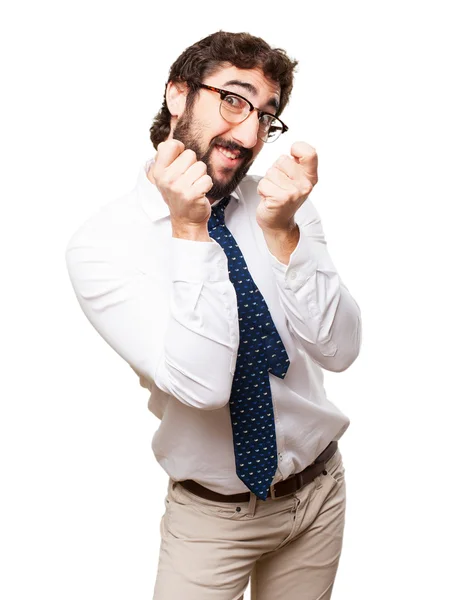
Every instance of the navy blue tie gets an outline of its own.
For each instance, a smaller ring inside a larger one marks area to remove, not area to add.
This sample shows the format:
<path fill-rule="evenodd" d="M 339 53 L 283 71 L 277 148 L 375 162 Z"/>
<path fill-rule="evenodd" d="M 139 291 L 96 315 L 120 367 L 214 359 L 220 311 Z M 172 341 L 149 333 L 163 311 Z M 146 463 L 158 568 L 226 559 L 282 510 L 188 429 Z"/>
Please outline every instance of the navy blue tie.
<path fill-rule="evenodd" d="M 266 303 L 252 278 L 238 244 L 225 224 L 224 212 L 231 198 L 226 196 L 213 209 L 208 223 L 209 235 L 221 245 L 228 259 L 229 277 L 236 290 L 239 321 L 240 338 L 235 371 L 229 404 L 231 417 L 237 475 L 253 493 L 263 500 L 267 498 L 269 489 L 277 469 L 277 450 L 275 424 L 269 376 L 269 372 L 280 378 L 285 377 L 289 364 L 289 359 L 284 346 L 275 326 Z"/>

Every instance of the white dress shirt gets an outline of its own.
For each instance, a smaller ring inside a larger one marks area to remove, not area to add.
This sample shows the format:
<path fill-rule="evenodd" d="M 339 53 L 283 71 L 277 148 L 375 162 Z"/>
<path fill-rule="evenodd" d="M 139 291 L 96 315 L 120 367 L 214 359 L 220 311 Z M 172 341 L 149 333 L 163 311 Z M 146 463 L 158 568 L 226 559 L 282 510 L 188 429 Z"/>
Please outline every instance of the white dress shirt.
<path fill-rule="evenodd" d="M 140 385 L 150 390 L 149 409 L 162 421 L 152 440 L 152 449 L 160 465 L 174 481 L 191 479 L 219 493 L 230 494 L 249 491 L 236 474 L 229 400 L 239 340 L 239 330 L 236 293 L 228 275 L 226 254 L 217 241 L 203 242 L 173 238 L 168 206 L 147 176 L 150 161 L 142 165 L 136 186 L 132 192 L 104 206 L 75 232 L 67 245 L 66 258 L 70 278 L 83 312 L 104 340 L 130 365 L 140 378 Z M 361 324 L 359 307 L 341 281 L 328 253 L 319 215 L 309 197 L 295 215 L 300 229 L 300 240 L 287 265 L 282 264 L 269 251 L 255 215 L 260 199 L 256 190 L 260 177 L 247 176 L 236 189 L 225 213 L 226 224 L 239 245 L 254 281 L 264 297 L 290 359 L 290 366 L 284 380 L 269 374 L 274 409 L 278 458 L 278 467 L 273 483 L 302 470 L 316 458 L 332 440 L 339 440 L 350 421 L 325 395 L 322 369 L 341 371 L 350 366 L 360 352 Z"/>

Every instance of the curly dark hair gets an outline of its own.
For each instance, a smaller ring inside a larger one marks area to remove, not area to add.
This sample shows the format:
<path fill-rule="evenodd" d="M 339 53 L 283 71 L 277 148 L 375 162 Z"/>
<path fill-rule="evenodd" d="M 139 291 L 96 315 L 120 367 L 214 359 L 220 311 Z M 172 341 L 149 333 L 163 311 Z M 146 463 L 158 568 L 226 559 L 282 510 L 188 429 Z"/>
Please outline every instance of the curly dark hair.
<path fill-rule="evenodd" d="M 187 99 L 187 109 L 193 105 L 194 99 L 200 89 L 197 85 L 206 77 L 226 64 L 230 64 L 238 68 L 245 69 L 260 68 L 266 77 L 279 84 L 281 89 L 280 105 L 276 115 L 280 115 L 288 102 L 293 85 L 293 75 L 298 62 L 289 58 L 284 50 L 271 48 L 262 38 L 253 36 L 248 33 L 232 33 L 219 31 L 210 35 L 187 48 L 171 66 L 167 82 L 188 82 L 189 88 Z M 167 139 L 170 132 L 171 115 L 166 104 L 165 91 L 162 106 L 150 129 L 150 135 L 153 146 L 157 149 L 158 144 Z"/>

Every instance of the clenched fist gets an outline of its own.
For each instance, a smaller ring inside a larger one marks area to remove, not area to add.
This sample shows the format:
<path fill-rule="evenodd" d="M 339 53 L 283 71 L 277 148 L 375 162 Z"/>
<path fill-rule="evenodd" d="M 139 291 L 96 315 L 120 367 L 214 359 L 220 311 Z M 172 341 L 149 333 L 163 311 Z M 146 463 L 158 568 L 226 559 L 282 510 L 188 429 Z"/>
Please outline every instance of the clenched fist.
<path fill-rule="evenodd" d="M 207 192 L 212 188 L 213 183 L 211 178 L 207 173 L 207 168 L 205 163 L 197 160 L 195 152 L 185 148 L 184 143 L 172 139 L 158 144 L 157 152 L 153 166 L 152 173 L 155 183 L 170 210 L 172 224 L 173 228 L 189 229 L 207 225 L 211 210 L 210 203 L 206 196 Z"/>
<path fill-rule="evenodd" d="M 318 162 L 317 154 L 314 148 L 305 142 L 295 142 L 291 148 L 291 156 L 281 156 L 268 171 L 260 181 L 258 187 L 258 192 L 261 197 L 261 201 L 257 209 L 256 215 L 259 226 L 264 230 L 290 230 L 294 222 L 294 215 L 307 198 L 318 180 L 317 170 Z"/>

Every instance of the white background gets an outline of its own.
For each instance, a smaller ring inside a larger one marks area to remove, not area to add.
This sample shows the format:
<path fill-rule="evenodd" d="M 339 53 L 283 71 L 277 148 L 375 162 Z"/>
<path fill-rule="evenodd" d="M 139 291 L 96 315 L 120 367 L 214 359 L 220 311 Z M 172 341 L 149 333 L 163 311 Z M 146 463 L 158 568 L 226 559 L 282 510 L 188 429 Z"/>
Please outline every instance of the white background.
<path fill-rule="evenodd" d="M 331 257 L 363 313 L 363 346 L 358 360 L 344 374 L 325 373 L 327 394 L 352 420 L 341 442 L 347 473 L 348 501 L 345 543 L 332 600 L 420 599 L 446 596 L 448 518 L 447 513 L 447 303 L 448 252 L 445 240 L 448 196 L 448 37 L 442 2 L 278 2 L 265 6 L 257 2 L 167 2 L 94 0 L 19 2 L 0 15 L 3 92 L 1 96 L 1 309 L 0 528 L 0 596 L 6 600 L 41 598 L 48 600 L 151 599 L 159 551 L 159 530 L 168 478 L 151 453 L 151 439 L 160 422 L 146 409 L 148 395 L 129 366 L 100 338 L 79 308 L 65 268 L 65 247 L 72 233 L 101 206 L 134 188 L 140 166 L 153 152 L 147 131 L 161 103 L 168 68 L 184 48 L 216 30 L 249 31 L 300 60 L 294 92 L 284 116 L 291 130 L 280 141 L 264 149 L 253 170 L 260 174 L 296 140 L 305 140 L 318 150 L 320 181 L 310 196 L 321 215 Z"/>

